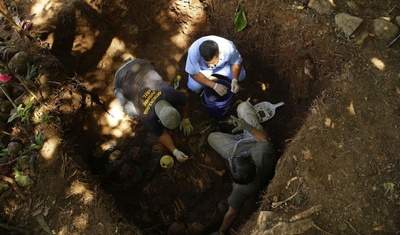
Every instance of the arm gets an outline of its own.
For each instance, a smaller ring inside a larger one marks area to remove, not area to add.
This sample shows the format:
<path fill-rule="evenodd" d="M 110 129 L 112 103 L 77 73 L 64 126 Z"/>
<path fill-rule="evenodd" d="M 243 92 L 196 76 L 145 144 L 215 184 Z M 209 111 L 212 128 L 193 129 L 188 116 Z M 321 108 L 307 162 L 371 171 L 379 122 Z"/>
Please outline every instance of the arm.
<path fill-rule="evenodd" d="M 269 141 L 269 139 L 265 132 L 262 130 L 260 130 L 254 127 L 252 127 L 250 131 L 249 131 L 257 141 Z"/>
<path fill-rule="evenodd" d="M 158 139 L 163 146 L 167 148 L 170 152 L 173 152 L 176 148 L 173 140 L 169 133 L 164 129 L 164 130 L 161 136 L 158 137 Z"/>
<path fill-rule="evenodd" d="M 233 64 L 231 65 L 232 79 L 234 79 L 238 80 L 241 70 L 242 66 L 241 64 Z"/>
<path fill-rule="evenodd" d="M 197 82 L 205 86 L 207 86 L 213 89 L 215 85 L 215 82 L 211 80 L 208 79 L 205 75 L 200 72 L 196 74 L 190 74 L 191 77 Z"/>
<path fill-rule="evenodd" d="M 158 139 L 162 144 L 165 147 L 171 152 L 172 152 L 178 161 L 183 162 L 187 160 L 188 158 L 188 156 L 184 153 L 176 148 L 171 136 L 170 135 L 165 129 L 164 130 L 161 136 L 158 137 Z"/>
<path fill-rule="evenodd" d="M 231 67 L 232 78 L 231 85 L 231 90 L 233 93 L 237 93 L 239 91 L 238 80 L 241 70 L 241 64 L 232 64 Z"/>
<path fill-rule="evenodd" d="M 232 224 L 237 215 L 239 210 L 237 210 L 229 206 L 229 208 L 225 215 L 221 226 L 220 227 L 219 231 L 225 233 L 229 230 L 229 228 Z"/>
<path fill-rule="evenodd" d="M 186 119 L 189 118 L 189 102 L 186 102 L 186 105 L 181 107 L 180 112 L 181 110 L 182 119 Z M 187 89 L 182 89 L 184 88 L 180 89 L 180 91 L 184 93 L 186 95 L 186 99 L 188 99 L 189 93 Z"/>
<path fill-rule="evenodd" d="M 261 129 L 258 129 L 254 127 L 248 123 L 242 118 L 237 118 L 233 116 L 230 117 L 234 120 L 234 125 L 236 125 L 236 126 L 232 131 L 232 133 L 234 133 L 240 130 L 248 131 L 257 141 L 269 141 L 269 139 L 265 132 Z"/>

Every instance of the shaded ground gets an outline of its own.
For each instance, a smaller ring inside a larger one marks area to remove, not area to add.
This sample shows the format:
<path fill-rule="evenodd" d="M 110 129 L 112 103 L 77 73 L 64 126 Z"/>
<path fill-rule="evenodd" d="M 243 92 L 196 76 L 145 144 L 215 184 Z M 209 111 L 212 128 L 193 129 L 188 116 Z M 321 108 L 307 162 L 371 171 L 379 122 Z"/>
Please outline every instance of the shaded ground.
<path fill-rule="evenodd" d="M 281 155 L 275 177 L 262 197 L 249 202 L 234 228 L 237 234 L 249 234 L 260 226 L 258 218 L 260 211 L 270 211 L 274 213 L 267 223 L 268 228 L 314 206 L 323 206 L 316 214 L 306 216 L 313 219 L 315 227 L 303 222 L 304 234 L 323 234 L 318 228 L 333 234 L 396 234 L 400 233 L 399 164 L 399 97 L 400 91 L 399 42 L 386 49 L 386 43 L 372 36 L 359 46 L 342 36 L 334 24 L 334 15 L 321 15 L 308 8 L 300 10 L 301 2 L 270 1 L 242 2 L 249 24 L 243 32 L 235 32 L 232 21 L 239 2 L 196 1 L 96 1 L 89 4 L 83 1 L 73 1 L 69 3 L 37 1 L 28 6 L 15 1 L 19 15 L 32 20 L 34 24 L 29 34 L 48 43 L 48 46 L 14 36 L 7 43 L 13 42 L 31 53 L 41 73 L 37 81 L 37 92 L 47 105 L 50 112 L 57 117 L 53 125 L 32 126 L 21 132 L 10 132 L 16 138 L 31 132 L 33 128 L 46 129 L 46 139 L 56 139 L 59 147 L 50 159 L 40 158 L 36 160 L 38 174 L 32 187 L 24 188 L 29 198 L 21 199 L 12 194 L 2 199 L 2 222 L 23 228 L 35 234 L 46 234 L 37 222 L 39 213 L 56 234 L 166 234 L 171 224 L 179 222 L 186 226 L 187 234 L 205 234 L 217 229 L 227 206 L 225 200 L 230 192 L 230 179 L 224 172 L 225 164 L 204 142 L 209 131 L 229 131 L 230 127 L 210 117 L 198 94 L 191 94 L 189 98 L 191 103 L 190 117 L 195 127 L 195 134 L 186 138 L 177 130 L 172 132 L 178 147 L 191 154 L 191 160 L 167 170 L 159 167 L 159 158 L 168 152 L 149 135 L 140 123 L 121 115 L 112 93 L 113 72 L 129 57 L 149 59 L 166 81 L 172 82 L 178 74 L 186 78 L 183 68 L 187 49 L 194 40 L 203 35 L 216 34 L 233 40 L 243 56 L 247 77 L 233 101 L 250 99 L 253 104 L 263 101 L 286 103 L 264 126 Z M 348 13 L 369 20 L 388 15 L 395 6 L 400 7 L 397 1 L 353 1 L 361 8 L 356 12 L 343 2 L 336 3 L 335 13 Z M 370 61 L 375 57 L 385 62 L 385 70 L 378 70 Z M 2 38 L 13 33 L 8 28 L 2 27 Z M 273 205 L 293 195 L 290 199 L 278 206 Z M 305 67 L 310 69 L 311 75 L 303 72 Z M 276 234 L 290 234 L 289 230 Z M 6 232 L 17 230 L 10 228 Z"/>

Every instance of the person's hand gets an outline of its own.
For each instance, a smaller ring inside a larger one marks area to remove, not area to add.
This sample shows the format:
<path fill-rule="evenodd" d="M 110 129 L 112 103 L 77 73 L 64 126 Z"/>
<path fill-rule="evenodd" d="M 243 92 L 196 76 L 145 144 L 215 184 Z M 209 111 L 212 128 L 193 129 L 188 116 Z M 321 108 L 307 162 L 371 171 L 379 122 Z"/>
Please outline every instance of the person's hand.
<path fill-rule="evenodd" d="M 227 87 L 221 84 L 217 83 L 216 82 L 213 88 L 220 96 L 224 96 L 227 92 Z"/>
<path fill-rule="evenodd" d="M 237 93 L 239 90 L 238 80 L 236 79 L 232 79 L 231 86 L 231 90 L 233 93 Z"/>
<path fill-rule="evenodd" d="M 190 121 L 189 118 L 186 118 L 182 119 L 180 126 L 180 130 L 183 131 L 184 135 L 186 136 L 191 135 L 191 134 L 193 130 L 193 126 L 192 126 Z"/>
<path fill-rule="evenodd" d="M 187 160 L 188 158 L 188 156 L 184 153 L 181 151 L 177 149 L 176 148 L 173 152 L 173 154 L 179 162 L 183 162 Z"/>
<path fill-rule="evenodd" d="M 241 130 L 245 130 L 249 132 L 250 132 L 253 127 L 253 126 L 248 123 L 242 118 L 236 118 L 236 117 L 231 115 L 232 120 L 233 118 L 233 124 L 237 127 L 232 130 L 232 133 L 234 133 Z"/>

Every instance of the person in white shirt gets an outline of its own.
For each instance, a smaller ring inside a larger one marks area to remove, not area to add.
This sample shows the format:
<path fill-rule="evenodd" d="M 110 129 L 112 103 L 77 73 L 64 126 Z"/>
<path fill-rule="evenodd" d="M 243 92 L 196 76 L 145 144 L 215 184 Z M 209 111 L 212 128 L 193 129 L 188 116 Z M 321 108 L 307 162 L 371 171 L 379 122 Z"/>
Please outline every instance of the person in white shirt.
<path fill-rule="evenodd" d="M 246 73 L 241 64 L 243 60 L 239 52 L 233 42 L 224 38 L 213 35 L 201 37 L 190 46 L 186 63 L 185 70 L 189 75 L 187 85 L 189 89 L 195 92 L 199 92 L 206 86 L 207 86 L 213 89 L 221 96 L 226 94 L 228 89 L 225 85 L 214 82 L 217 78 L 213 74 L 225 76 L 231 80 L 231 90 L 233 93 L 237 93 L 239 89 L 238 82 L 244 80 Z"/>

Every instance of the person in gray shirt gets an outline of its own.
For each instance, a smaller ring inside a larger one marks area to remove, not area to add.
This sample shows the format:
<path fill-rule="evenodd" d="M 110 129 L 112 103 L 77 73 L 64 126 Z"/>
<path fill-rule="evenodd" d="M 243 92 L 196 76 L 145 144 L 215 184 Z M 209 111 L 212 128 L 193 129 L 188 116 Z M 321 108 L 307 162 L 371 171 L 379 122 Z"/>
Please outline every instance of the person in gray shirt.
<path fill-rule="evenodd" d="M 277 156 L 272 144 L 263 129 L 254 110 L 249 102 L 243 102 L 237 107 L 238 118 L 232 116 L 235 127 L 232 132 L 244 131 L 240 134 L 232 134 L 219 132 L 210 133 L 208 137 L 208 142 L 212 148 L 228 161 L 230 174 L 233 181 L 233 189 L 228 199 L 229 208 L 225 215 L 218 232 L 211 234 L 223 234 L 227 232 L 236 218 L 243 203 L 250 197 L 257 194 L 266 186 L 274 174 Z"/>

